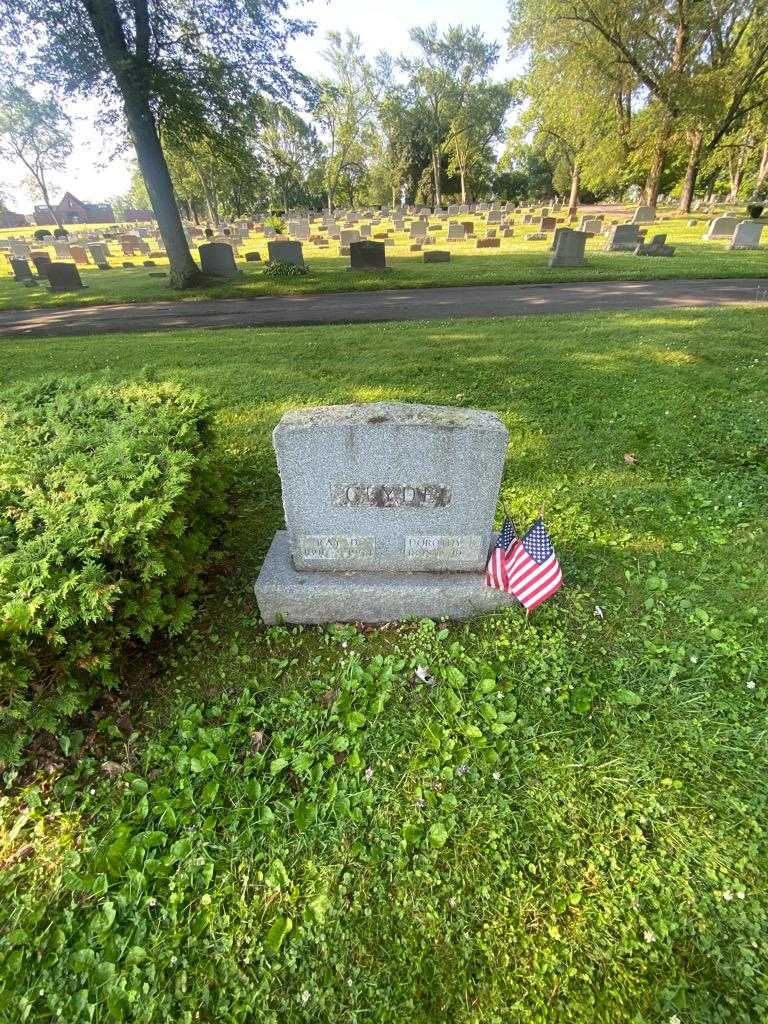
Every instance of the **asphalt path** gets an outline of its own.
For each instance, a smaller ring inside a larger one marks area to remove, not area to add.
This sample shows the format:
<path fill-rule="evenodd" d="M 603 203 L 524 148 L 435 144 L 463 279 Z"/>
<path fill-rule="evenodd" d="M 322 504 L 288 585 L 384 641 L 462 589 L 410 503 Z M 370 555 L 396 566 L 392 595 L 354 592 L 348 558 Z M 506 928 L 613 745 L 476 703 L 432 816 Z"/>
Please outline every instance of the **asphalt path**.
<path fill-rule="evenodd" d="M 144 332 L 164 330 L 364 323 L 576 313 L 592 310 L 619 310 L 715 306 L 754 303 L 768 304 L 768 278 L 762 279 L 663 280 L 599 282 L 381 290 L 229 299 L 172 301 L 83 307 L 8 311 L 0 312 L 0 338 L 85 335 L 115 332 Z"/>

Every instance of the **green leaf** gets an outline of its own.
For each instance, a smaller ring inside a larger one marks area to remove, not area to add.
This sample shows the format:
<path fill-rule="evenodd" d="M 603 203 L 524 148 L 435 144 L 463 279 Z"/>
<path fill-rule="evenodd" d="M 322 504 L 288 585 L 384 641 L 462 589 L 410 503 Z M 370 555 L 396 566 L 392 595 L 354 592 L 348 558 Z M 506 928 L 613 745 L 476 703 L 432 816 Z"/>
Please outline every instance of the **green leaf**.
<path fill-rule="evenodd" d="M 629 706 L 637 706 L 642 703 L 642 698 L 635 692 L 625 688 L 621 688 L 614 694 L 614 698 L 617 703 Z"/>
<path fill-rule="evenodd" d="M 314 823 L 317 813 L 317 805 L 302 800 L 296 806 L 294 812 L 294 819 L 297 826 L 302 831 Z"/>
<path fill-rule="evenodd" d="M 439 848 L 443 847 L 447 841 L 449 834 L 445 825 L 439 821 L 430 826 L 427 835 L 428 842 L 432 847 Z"/>
<path fill-rule="evenodd" d="M 358 711 L 351 711 L 346 717 L 347 728 L 354 733 L 365 725 L 366 721 L 366 716 Z"/>
<path fill-rule="evenodd" d="M 292 929 L 293 925 L 292 918 L 285 916 L 279 916 L 274 920 L 267 933 L 265 938 L 265 942 L 269 950 L 274 954 L 278 953 L 285 939 Z"/>

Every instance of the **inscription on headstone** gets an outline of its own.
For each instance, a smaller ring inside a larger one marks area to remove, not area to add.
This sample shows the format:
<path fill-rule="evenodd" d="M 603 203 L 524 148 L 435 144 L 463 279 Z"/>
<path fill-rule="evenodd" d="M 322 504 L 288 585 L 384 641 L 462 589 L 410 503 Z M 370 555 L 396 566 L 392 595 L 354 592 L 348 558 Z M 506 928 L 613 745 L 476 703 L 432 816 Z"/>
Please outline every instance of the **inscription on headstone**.
<path fill-rule="evenodd" d="M 451 491 L 449 486 L 437 484 L 356 484 L 333 485 L 332 490 L 332 504 L 336 507 L 361 508 L 435 508 L 448 506 L 451 499 Z"/>

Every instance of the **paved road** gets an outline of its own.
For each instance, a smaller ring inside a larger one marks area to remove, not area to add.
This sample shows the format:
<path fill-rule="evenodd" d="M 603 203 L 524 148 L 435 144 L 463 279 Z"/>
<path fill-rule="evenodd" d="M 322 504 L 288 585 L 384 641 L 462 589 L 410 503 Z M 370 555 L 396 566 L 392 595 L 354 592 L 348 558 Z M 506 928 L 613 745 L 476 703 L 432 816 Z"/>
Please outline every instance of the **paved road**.
<path fill-rule="evenodd" d="M 612 310 L 669 307 L 719 306 L 758 301 L 768 304 L 768 279 L 671 280 L 649 281 L 589 282 L 564 284 L 485 286 L 395 290 L 170 302 L 0 312 L 0 337 L 24 337 L 201 328 L 326 324 L 510 316 L 580 312 L 587 310 Z"/>

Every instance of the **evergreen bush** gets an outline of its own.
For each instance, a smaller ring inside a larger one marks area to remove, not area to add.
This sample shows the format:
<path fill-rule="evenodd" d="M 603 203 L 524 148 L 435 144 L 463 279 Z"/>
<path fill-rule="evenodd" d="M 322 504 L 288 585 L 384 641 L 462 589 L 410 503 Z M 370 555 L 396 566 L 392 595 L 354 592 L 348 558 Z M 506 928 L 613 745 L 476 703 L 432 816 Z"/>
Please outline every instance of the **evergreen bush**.
<path fill-rule="evenodd" d="M 206 556 L 218 531 L 224 506 L 224 484 L 215 451 L 210 408 L 200 396 L 170 384 L 123 384 L 50 381 L 9 391 L 0 400 L 0 763 L 15 760 L 28 736 L 42 729 L 54 731 L 63 717 L 85 707 L 98 686 L 113 686 L 127 642 L 149 640 L 155 633 L 177 634 L 190 619 Z"/>

